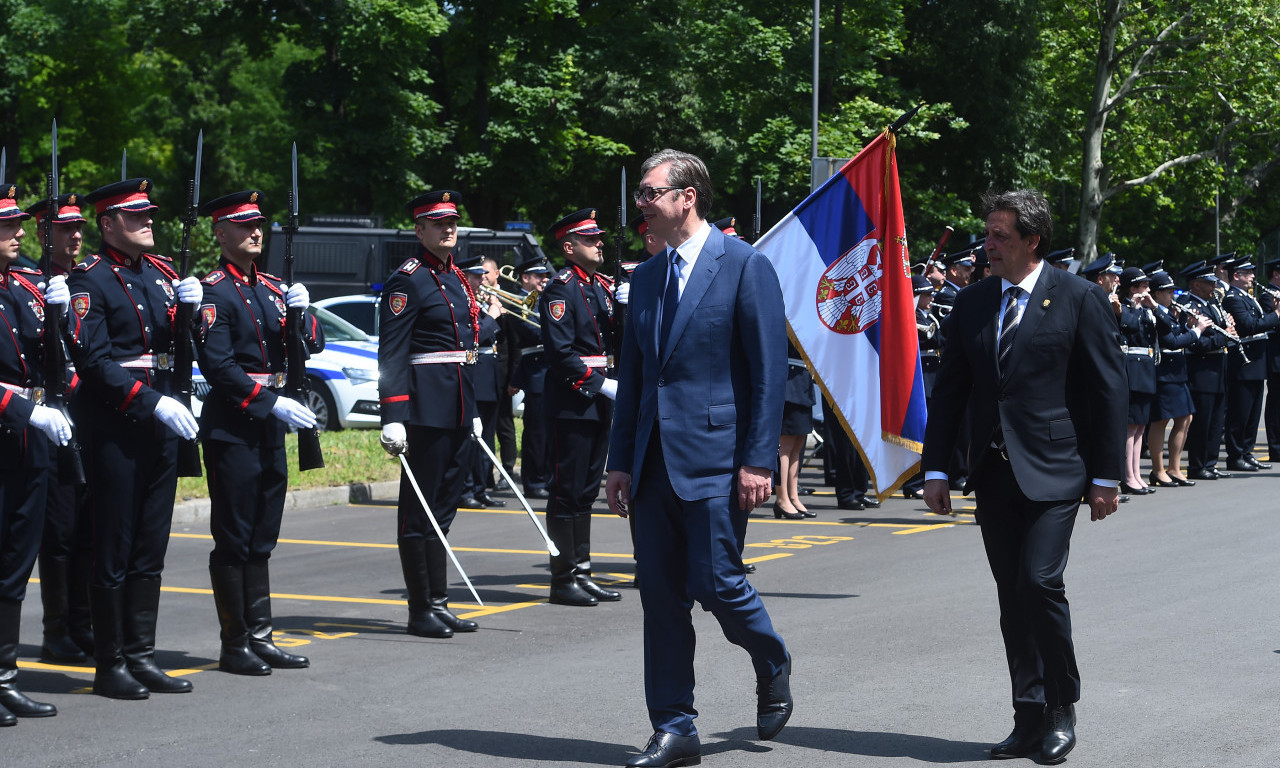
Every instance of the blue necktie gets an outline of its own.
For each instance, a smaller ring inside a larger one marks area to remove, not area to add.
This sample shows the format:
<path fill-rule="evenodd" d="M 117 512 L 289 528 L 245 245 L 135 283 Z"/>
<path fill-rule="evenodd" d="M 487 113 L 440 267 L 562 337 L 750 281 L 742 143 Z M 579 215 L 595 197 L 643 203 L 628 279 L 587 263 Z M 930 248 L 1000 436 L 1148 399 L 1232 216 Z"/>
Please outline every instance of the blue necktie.
<path fill-rule="evenodd" d="M 659 338 L 659 354 L 665 353 L 667 347 L 668 339 L 675 316 L 679 300 L 679 272 L 677 264 L 679 257 L 678 252 L 673 251 L 669 264 L 667 284 L 663 299 Z"/>

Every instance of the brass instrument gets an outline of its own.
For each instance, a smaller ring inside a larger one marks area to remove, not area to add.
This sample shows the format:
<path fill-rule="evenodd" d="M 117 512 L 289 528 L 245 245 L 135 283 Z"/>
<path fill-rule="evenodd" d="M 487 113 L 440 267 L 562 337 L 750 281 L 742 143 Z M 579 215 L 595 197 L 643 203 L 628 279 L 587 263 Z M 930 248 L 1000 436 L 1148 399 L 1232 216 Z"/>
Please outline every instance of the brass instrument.
<path fill-rule="evenodd" d="M 540 292 L 532 292 L 526 296 L 521 296 L 517 294 L 481 283 L 478 290 L 497 299 L 510 313 L 515 315 L 524 322 L 535 328 L 540 328 L 540 320 L 539 315 L 535 308 L 540 296 Z M 502 269 L 510 269 L 509 265 L 505 265 Z"/>

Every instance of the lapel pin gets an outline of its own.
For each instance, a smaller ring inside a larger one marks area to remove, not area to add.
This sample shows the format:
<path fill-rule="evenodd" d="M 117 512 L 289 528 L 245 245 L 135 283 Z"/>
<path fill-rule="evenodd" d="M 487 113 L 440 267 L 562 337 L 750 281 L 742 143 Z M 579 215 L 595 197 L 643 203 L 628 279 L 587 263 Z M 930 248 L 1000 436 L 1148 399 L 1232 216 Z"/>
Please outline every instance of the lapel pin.
<path fill-rule="evenodd" d="M 1042 308 L 1048 308 L 1050 304 L 1050 299 L 1045 299 L 1042 303 Z"/>

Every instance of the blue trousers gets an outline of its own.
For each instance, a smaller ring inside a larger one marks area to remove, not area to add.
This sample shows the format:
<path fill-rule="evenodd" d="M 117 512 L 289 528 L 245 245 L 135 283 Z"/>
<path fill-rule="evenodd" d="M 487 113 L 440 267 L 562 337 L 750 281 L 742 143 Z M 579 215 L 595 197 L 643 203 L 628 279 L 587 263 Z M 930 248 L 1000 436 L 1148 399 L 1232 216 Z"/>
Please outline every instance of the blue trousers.
<path fill-rule="evenodd" d="M 653 729 L 685 736 L 696 734 L 693 700 L 695 635 L 691 613 L 694 599 L 716 617 L 727 640 L 749 652 L 756 676 L 774 676 L 787 661 L 788 653 L 755 589 L 748 583 L 740 556 L 748 515 L 737 507 L 736 495 L 688 501 L 677 497 L 671 486 L 656 430 L 643 467 L 644 488 L 632 489 L 636 524 L 636 568 L 644 614 L 644 640 L 646 700 Z"/>

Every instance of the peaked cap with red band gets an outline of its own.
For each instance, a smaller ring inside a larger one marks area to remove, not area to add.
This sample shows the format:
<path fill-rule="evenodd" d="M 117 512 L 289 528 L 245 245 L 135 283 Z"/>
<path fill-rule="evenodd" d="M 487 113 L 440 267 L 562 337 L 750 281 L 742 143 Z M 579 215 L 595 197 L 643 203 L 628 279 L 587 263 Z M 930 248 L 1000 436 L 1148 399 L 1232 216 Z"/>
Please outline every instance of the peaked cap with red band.
<path fill-rule="evenodd" d="M 247 190 L 222 196 L 206 202 L 200 206 L 198 213 L 203 216 L 210 216 L 214 224 L 224 221 L 244 222 L 262 220 L 266 218 L 261 212 L 259 207 L 263 200 L 263 194 L 256 190 Z"/>
<path fill-rule="evenodd" d="M 17 198 L 21 193 L 20 187 L 15 184 L 4 183 L 0 188 L 0 220 L 28 219 L 32 217 L 18 206 Z"/>
<path fill-rule="evenodd" d="M 643 238 L 649 227 L 647 221 L 642 214 L 634 217 L 628 224 L 629 227 Z"/>
<path fill-rule="evenodd" d="M 71 223 L 77 223 L 86 221 L 81 208 L 81 204 L 84 200 L 83 196 L 73 193 L 66 193 L 59 196 L 56 200 L 57 211 L 54 220 L 54 224 Z M 37 224 L 43 223 L 45 212 L 48 208 L 48 198 L 43 198 L 25 210 L 34 217 Z"/>
<path fill-rule="evenodd" d="M 145 178 L 135 178 L 117 182 L 98 188 L 85 197 L 86 201 L 95 205 L 97 214 L 101 215 L 111 211 L 122 210 L 133 212 L 151 211 L 159 208 L 149 200 L 148 193 L 153 187 L 151 179 Z"/>
<path fill-rule="evenodd" d="M 605 231 L 598 226 L 596 219 L 596 209 L 582 209 L 563 218 L 552 227 L 549 233 L 550 238 L 556 242 L 573 235 L 584 236 L 599 235 Z"/>
<path fill-rule="evenodd" d="M 462 197 L 459 192 L 452 190 L 436 190 L 425 194 L 413 199 L 406 205 L 406 209 L 411 213 L 412 218 L 416 220 L 420 218 L 439 219 L 451 217 L 459 217 L 457 206 L 462 203 Z"/>
<path fill-rule="evenodd" d="M 736 221 L 736 217 L 727 217 L 714 222 L 713 226 L 720 230 L 727 236 L 737 237 L 741 239 L 735 229 Z"/>

